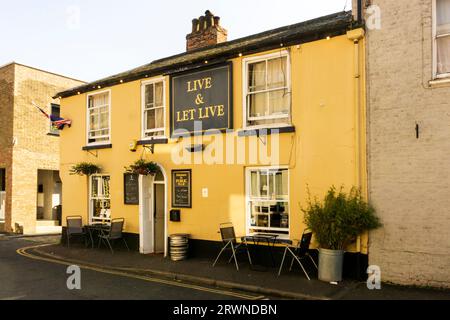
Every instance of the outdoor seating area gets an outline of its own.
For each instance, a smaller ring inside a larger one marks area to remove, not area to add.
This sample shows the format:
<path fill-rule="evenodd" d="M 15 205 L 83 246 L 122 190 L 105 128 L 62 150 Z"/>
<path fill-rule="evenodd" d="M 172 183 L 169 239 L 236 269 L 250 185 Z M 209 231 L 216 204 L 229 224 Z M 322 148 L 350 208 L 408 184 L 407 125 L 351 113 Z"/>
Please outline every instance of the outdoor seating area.
<path fill-rule="evenodd" d="M 108 247 L 113 254 L 114 252 L 113 246 L 117 240 L 121 240 L 129 252 L 128 244 L 123 236 L 123 230 L 125 219 L 121 218 L 113 219 L 109 222 L 96 222 L 85 225 L 83 225 L 82 218 L 81 216 L 69 216 L 66 218 L 67 226 L 66 231 L 67 241 L 67 245 L 70 249 L 70 242 L 71 238 L 80 238 L 84 240 L 85 247 L 100 248 L 102 244 Z"/>
<path fill-rule="evenodd" d="M 228 263 L 234 260 L 236 270 L 239 271 L 238 254 L 242 252 L 246 253 L 250 266 L 250 270 L 255 270 L 255 259 L 252 260 L 252 254 L 254 258 L 257 251 L 249 249 L 249 244 L 253 244 L 254 247 L 263 244 L 267 245 L 270 258 L 273 267 L 276 267 L 278 262 L 275 257 L 274 251 L 278 236 L 277 234 L 256 233 L 248 236 L 237 237 L 232 223 L 224 223 L 220 225 L 220 231 L 223 247 L 222 247 L 213 264 L 214 268 L 222 255 L 226 252 L 232 253 L 228 259 Z M 293 241 L 298 244 L 294 245 L 289 241 L 289 243 L 284 243 L 284 252 L 278 271 L 278 276 L 280 276 L 285 260 L 291 258 L 289 271 L 292 271 L 295 262 L 297 262 L 308 280 L 311 280 L 310 276 L 301 261 L 308 257 L 317 271 L 318 269 L 317 264 L 309 253 L 309 249 L 312 237 L 312 232 L 305 230 L 303 233 L 301 240 Z"/>

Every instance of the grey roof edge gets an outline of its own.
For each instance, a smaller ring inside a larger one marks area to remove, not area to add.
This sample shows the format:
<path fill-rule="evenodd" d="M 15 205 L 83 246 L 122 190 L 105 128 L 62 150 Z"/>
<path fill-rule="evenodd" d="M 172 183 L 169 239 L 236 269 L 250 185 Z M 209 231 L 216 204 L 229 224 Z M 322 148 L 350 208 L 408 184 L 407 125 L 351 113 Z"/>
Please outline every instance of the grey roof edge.
<path fill-rule="evenodd" d="M 152 61 L 151 63 L 80 86 L 60 92 L 54 97 L 69 97 L 79 93 L 83 93 L 118 84 L 121 79 L 124 83 L 148 77 L 164 74 L 168 74 L 186 70 L 190 68 L 199 68 L 205 65 L 203 61 L 207 60 L 212 64 L 222 62 L 237 56 L 241 53 L 245 55 L 273 49 L 279 48 L 281 43 L 284 46 L 309 42 L 321 39 L 324 34 L 332 36 L 342 34 L 348 30 L 363 26 L 353 19 L 352 11 L 343 11 L 332 14 L 290 25 L 278 28 L 211 46 L 183 53 Z"/>

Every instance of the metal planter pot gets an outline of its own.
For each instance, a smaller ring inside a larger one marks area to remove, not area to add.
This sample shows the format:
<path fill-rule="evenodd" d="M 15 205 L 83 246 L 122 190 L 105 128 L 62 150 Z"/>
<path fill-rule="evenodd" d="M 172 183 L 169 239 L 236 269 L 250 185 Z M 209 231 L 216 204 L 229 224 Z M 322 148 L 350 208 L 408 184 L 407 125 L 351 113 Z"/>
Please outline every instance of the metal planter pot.
<path fill-rule="evenodd" d="M 319 249 L 319 265 L 318 276 L 319 280 L 327 282 L 337 282 L 342 281 L 343 264 L 344 254 L 344 250 L 339 250 Z"/>

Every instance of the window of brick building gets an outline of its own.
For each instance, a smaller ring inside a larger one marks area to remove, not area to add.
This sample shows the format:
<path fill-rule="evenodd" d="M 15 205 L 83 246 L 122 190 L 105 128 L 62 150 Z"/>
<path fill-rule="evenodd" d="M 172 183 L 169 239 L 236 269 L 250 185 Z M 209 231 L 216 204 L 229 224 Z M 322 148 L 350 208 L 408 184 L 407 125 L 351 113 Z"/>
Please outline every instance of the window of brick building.
<path fill-rule="evenodd" d="M 0 168 L 0 192 L 6 191 L 6 170 L 4 168 Z"/>
<path fill-rule="evenodd" d="M 55 104 L 51 104 L 51 115 L 55 117 L 60 117 L 60 105 Z M 50 121 L 49 127 L 50 125 L 49 132 L 50 133 L 54 135 L 59 135 L 59 131 L 57 127 Z"/>
<path fill-rule="evenodd" d="M 450 77 L 450 0 L 435 0 L 434 11 L 434 46 L 435 50 L 434 55 L 434 73 L 437 78 Z"/>

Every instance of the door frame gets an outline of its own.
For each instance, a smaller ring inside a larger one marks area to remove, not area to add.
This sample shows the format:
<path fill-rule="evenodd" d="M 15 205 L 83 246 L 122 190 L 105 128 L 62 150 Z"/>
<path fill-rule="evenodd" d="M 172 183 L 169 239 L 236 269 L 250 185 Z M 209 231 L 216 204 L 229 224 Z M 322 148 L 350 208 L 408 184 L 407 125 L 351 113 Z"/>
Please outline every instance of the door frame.
<path fill-rule="evenodd" d="M 154 193 L 154 188 L 155 180 L 149 177 L 140 175 L 139 180 L 139 224 L 140 252 L 144 254 L 151 253 L 155 253 L 154 234 L 154 228 L 155 224 L 154 217 L 154 200 L 155 202 Z M 142 246 L 141 239 L 143 239 L 144 228 L 143 224 L 144 204 L 144 198 L 143 179 L 151 179 L 151 185 L 150 192 L 151 204 L 148 209 L 151 212 L 147 213 L 151 216 L 150 222 L 151 224 L 150 229 L 151 235 L 150 239 L 152 239 L 148 252 L 142 252 Z M 168 206 L 167 208 L 168 200 L 168 178 L 163 166 L 158 163 L 157 164 L 164 178 L 164 182 L 156 182 L 156 184 L 164 184 L 164 257 L 167 257 L 168 251 L 167 235 L 168 227 L 168 223 L 167 219 L 168 215 Z"/>

